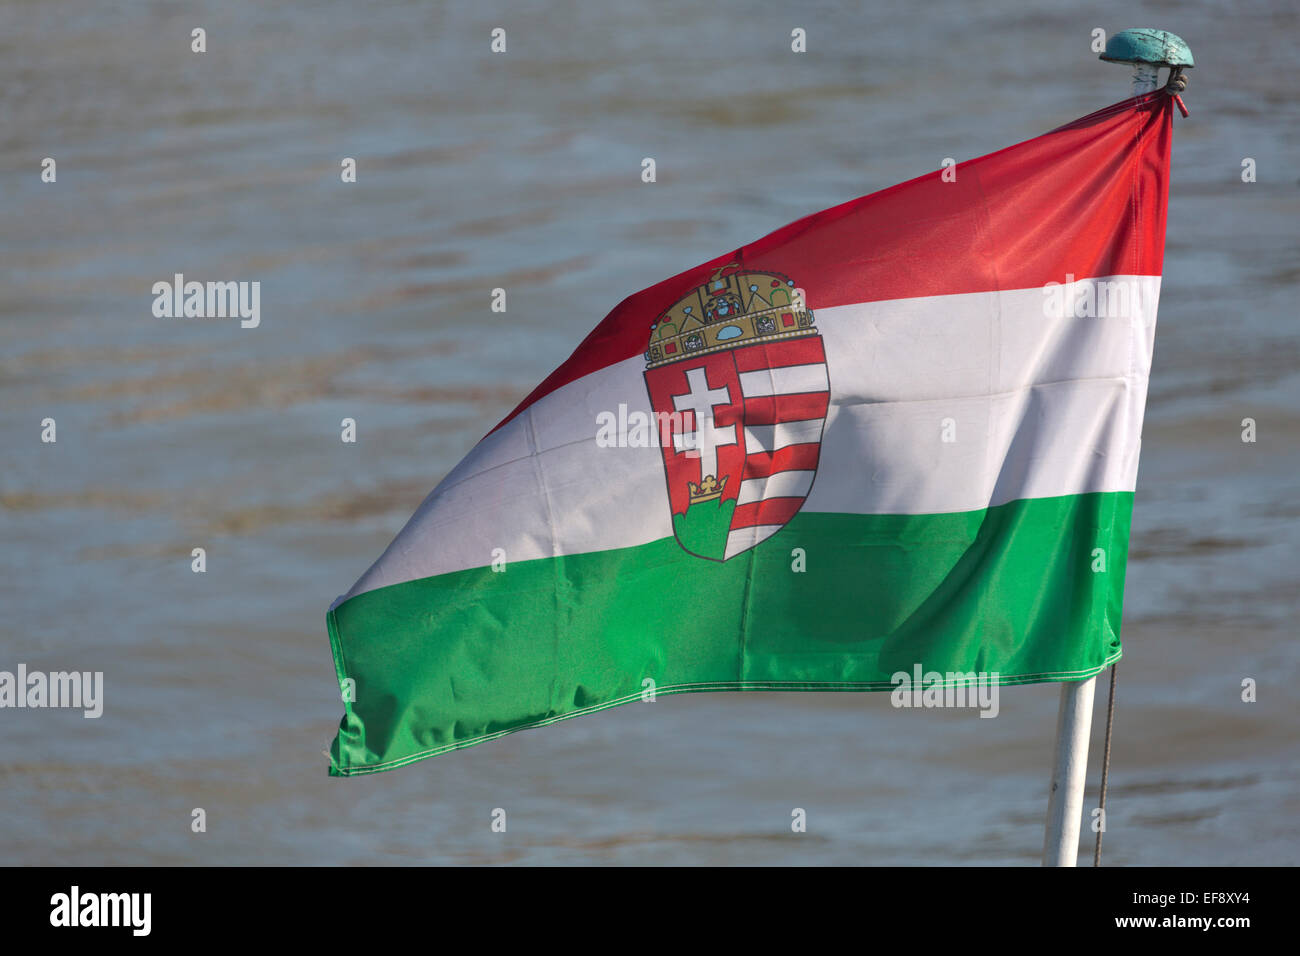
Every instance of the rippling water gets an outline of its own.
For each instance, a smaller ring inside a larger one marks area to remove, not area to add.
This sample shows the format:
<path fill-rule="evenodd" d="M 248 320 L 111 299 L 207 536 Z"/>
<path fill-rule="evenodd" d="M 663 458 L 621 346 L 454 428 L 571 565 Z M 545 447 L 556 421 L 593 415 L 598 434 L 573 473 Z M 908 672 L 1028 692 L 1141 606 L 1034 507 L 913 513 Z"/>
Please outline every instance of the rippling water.
<path fill-rule="evenodd" d="M 4 184 L 0 274 L 0 666 L 105 671 L 106 716 L 32 710 L 0 712 L 0 862 L 1033 863 L 1040 854 L 1057 687 L 1006 688 L 1000 717 L 892 710 L 885 695 L 696 695 L 571 721 L 372 778 L 327 781 L 322 753 L 340 717 L 323 611 L 373 560 L 435 482 L 623 296 L 813 211 L 1037 134 L 1124 96 L 1127 70 L 1095 60 L 1090 31 L 1135 26 L 1126 3 L 1031 13 L 1021 0 L 977 4 L 577 3 L 102 3 L 25 0 L 0 7 L 0 169 Z M 1157 3 L 1143 18 L 1186 37 L 1198 58 L 1176 138 L 1166 267 L 1132 542 L 1106 856 L 1111 864 L 1296 862 L 1300 856 L 1296 620 L 1300 547 L 1300 341 L 1297 336 L 1300 111 L 1290 79 L 1298 17 L 1293 3 Z M 153 318 L 151 285 L 174 275 L 262 282 L 262 324 Z M 487 311 L 493 286 L 511 289 L 509 317 Z M 507 28 L 508 55 L 487 53 L 492 27 Z M 357 446 L 337 440 L 342 417 L 360 423 Z M 358 158 L 358 183 L 339 183 L 341 157 Z M 793 806 L 808 809 L 809 833 L 789 833 Z M 508 835 L 489 833 L 492 808 L 508 809 Z M 1242 677 L 1259 680 L 1259 703 L 1239 702 Z M 642 157 L 657 158 L 659 183 L 639 183 Z M 788 53 L 793 27 L 807 29 L 809 53 Z M 58 444 L 38 442 L 42 418 L 58 420 Z M 194 546 L 208 548 L 207 574 L 189 572 Z M 206 808 L 209 833 L 190 833 L 192 807 Z M 1258 420 L 1259 442 L 1239 441 L 1242 417 Z M 58 160 L 57 185 L 39 181 L 44 156 Z M 1239 181 L 1243 156 L 1257 160 L 1259 182 Z M 189 52 L 193 27 L 207 30 L 207 53 Z M 1099 704 L 1090 788 L 1098 778 Z"/>

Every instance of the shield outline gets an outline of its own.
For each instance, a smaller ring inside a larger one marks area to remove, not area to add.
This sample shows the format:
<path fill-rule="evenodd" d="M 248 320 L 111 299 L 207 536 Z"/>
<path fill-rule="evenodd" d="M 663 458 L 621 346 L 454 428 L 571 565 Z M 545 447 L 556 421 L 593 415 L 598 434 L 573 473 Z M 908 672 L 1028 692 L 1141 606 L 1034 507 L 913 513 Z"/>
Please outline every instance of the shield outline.
<path fill-rule="evenodd" d="M 769 349 L 776 343 L 769 342 L 754 342 L 734 348 L 692 356 L 688 354 L 679 359 L 647 369 L 643 373 L 656 431 L 656 440 L 659 447 L 670 519 L 677 517 L 673 511 L 671 481 L 668 454 L 671 450 L 675 454 L 672 436 L 677 433 L 671 430 L 674 421 L 670 418 L 670 431 L 666 444 L 657 416 L 662 412 L 655 405 L 650 379 L 652 373 L 675 367 L 684 373 L 692 368 L 706 368 L 710 361 L 726 355 L 738 383 L 740 372 L 735 356 L 743 351 L 756 348 Z M 826 420 L 829 415 L 829 399 L 830 395 L 829 368 L 826 361 L 824 340 L 820 332 L 815 332 L 798 338 L 817 339 L 822 363 L 827 373 L 826 393 L 828 408 L 822 416 L 816 442 L 817 453 L 816 462 L 812 467 L 813 477 L 797 508 L 781 525 L 778 530 L 730 556 L 726 556 L 725 542 L 722 557 L 704 555 L 690 549 L 682 540 L 678 533 L 677 522 L 672 520 L 674 538 L 683 551 L 691 556 L 721 564 L 745 554 L 779 534 L 794 516 L 800 513 L 815 484 L 821 461 L 821 447 L 825 432 Z M 746 419 L 751 397 L 747 398 L 741 390 L 738 399 L 729 403 L 728 408 L 739 407 L 739 414 L 735 426 L 738 430 L 737 443 L 741 449 L 742 461 L 736 486 L 737 490 L 746 479 L 749 466 L 748 460 L 750 453 L 746 440 L 745 427 L 751 424 Z M 727 535 L 736 530 L 731 522 L 734 518 L 734 511 L 727 527 Z M 699 365 L 691 364 L 693 359 L 704 359 L 706 363 Z M 812 393 L 788 393 L 793 394 L 816 394 Z M 764 498 L 759 502 L 774 499 Z"/>

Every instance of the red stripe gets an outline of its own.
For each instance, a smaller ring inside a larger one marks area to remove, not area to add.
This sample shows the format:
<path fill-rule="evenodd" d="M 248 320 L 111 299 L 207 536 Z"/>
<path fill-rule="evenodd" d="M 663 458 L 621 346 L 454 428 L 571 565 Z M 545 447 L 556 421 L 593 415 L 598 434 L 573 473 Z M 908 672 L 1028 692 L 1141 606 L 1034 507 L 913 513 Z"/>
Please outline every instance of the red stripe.
<path fill-rule="evenodd" d="M 777 472 L 789 470 L 816 470 L 818 463 L 820 446 L 817 442 L 787 446 L 770 453 L 754 453 L 746 456 L 744 468 L 744 478 L 754 478 L 767 477 Z"/>
<path fill-rule="evenodd" d="M 802 338 L 788 339 L 777 342 L 750 346 L 736 350 L 734 354 L 736 365 L 740 372 L 763 370 L 776 367 L 825 363 L 825 354 L 821 336 L 809 336 Z"/>
<path fill-rule="evenodd" d="M 758 397 L 745 397 L 744 402 L 744 423 L 754 425 L 764 425 L 787 421 L 798 421 L 817 418 L 824 418 L 827 412 L 829 400 L 829 391 L 786 394 L 776 396 Z"/>
<path fill-rule="evenodd" d="M 1162 273 L 1173 101 L 1161 91 L 1118 103 L 1031 140 L 958 165 L 954 182 L 943 182 L 940 170 L 812 215 L 626 298 L 588 335 L 571 356 L 509 414 L 501 425 L 547 393 L 600 369 L 641 354 L 647 346 L 651 323 L 667 308 L 709 279 L 717 268 L 733 261 L 745 268 L 785 273 L 806 292 L 811 309 L 890 299 L 1039 287 L 1072 274 L 1079 279 L 1121 274 L 1158 275 Z"/>
<path fill-rule="evenodd" d="M 758 525 L 783 525 L 789 521 L 803 504 L 805 497 L 781 497 L 740 505 L 735 508 L 731 524 L 732 530 Z"/>

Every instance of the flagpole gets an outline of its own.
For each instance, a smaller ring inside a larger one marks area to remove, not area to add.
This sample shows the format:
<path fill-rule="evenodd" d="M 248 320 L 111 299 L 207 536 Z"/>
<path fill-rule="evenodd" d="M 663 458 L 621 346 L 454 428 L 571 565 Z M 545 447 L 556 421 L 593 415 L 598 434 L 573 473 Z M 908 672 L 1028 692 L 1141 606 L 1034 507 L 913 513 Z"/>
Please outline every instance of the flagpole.
<path fill-rule="evenodd" d="M 1062 683 L 1058 714 L 1057 731 L 1044 843 L 1043 866 L 1071 867 L 1076 866 L 1087 771 L 1087 762 L 1096 680 L 1095 676 L 1086 680 Z M 1145 28 L 1125 30 L 1112 36 L 1100 58 L 1107 61 L 1129 63 L 1133 66 L 1131 95 L 1137 96 L 1157 89 L 1159 67 L 1169 67 L 1171 92 L 1186 116 L 1186 109 L 1176 94 L 1186 83 L 1181 71 L 1194 65 L 1190 49 L 1179 37 L 1166 31 Z"/>
<path fill-rule="evenodd" d="M 1062 683 L 1058 715 L 1056 744 L 1044 844 L 1043 865 L 1071 867 L 1076 865 L 1087 769 L 1087 759 L 1096 680 L 1095 676 L 1086 680 Z"/>

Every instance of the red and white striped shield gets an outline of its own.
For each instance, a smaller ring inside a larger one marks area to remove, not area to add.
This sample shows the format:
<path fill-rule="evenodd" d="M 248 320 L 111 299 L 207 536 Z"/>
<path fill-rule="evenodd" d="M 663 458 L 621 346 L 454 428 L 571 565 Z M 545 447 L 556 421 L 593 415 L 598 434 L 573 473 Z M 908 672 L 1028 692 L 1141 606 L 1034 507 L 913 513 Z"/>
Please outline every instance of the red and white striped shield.
<path fill-rule="evenodd" d="M 823 338 L 810 328 L 796 337 L 780 338 L 706 352 L 649 368 L 645 375 L 651 402 L 657 417 L 674 532 L 680 545 L 692 555 L 723 562 L 748 550 L 780 530 L 800 510 L 812 486 L 818 464 L 822 433 L 830 396 Z"/>

